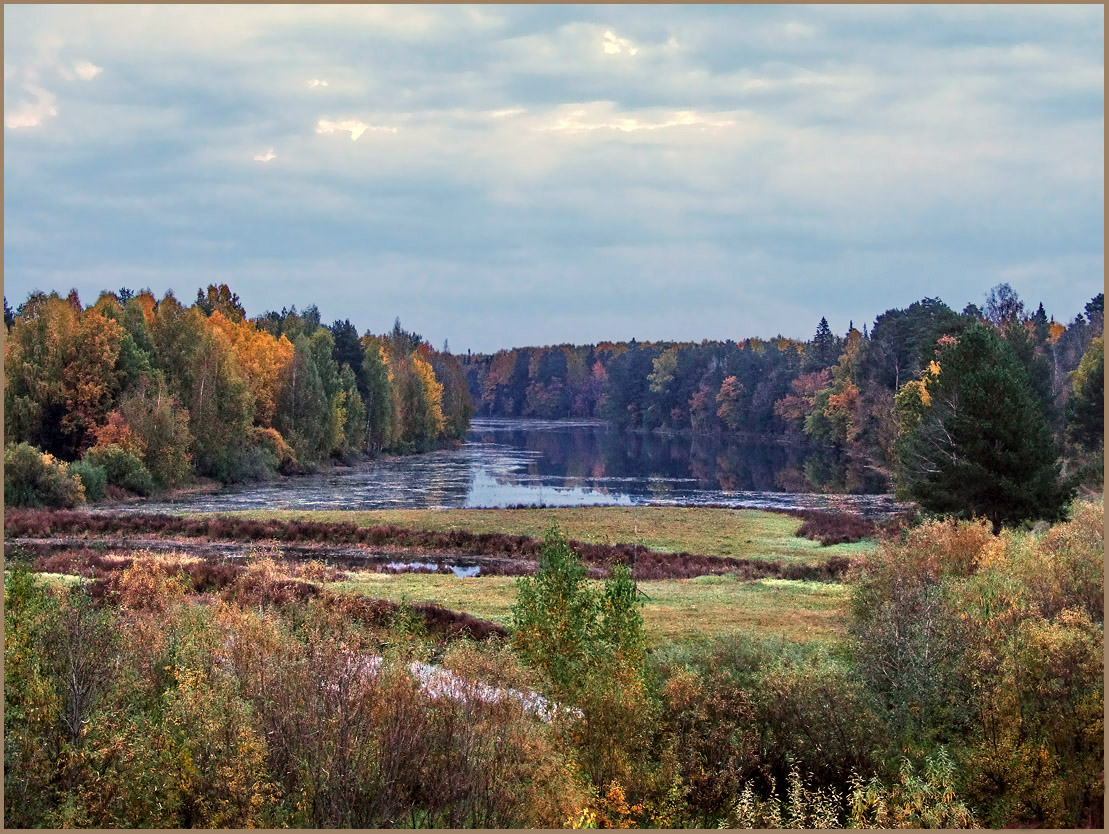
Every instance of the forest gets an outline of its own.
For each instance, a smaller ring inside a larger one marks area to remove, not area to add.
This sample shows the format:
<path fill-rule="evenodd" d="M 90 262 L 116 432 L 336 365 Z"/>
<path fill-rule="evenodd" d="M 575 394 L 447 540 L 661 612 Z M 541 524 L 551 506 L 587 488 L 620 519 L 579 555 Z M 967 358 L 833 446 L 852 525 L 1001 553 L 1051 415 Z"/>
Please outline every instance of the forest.
<path fill-rule="evenodd" d="M 322 465 L 385 453 L 411 453 L 462 441 L 474 413 L 506 417 L 601 418 L 622 429 L 678 432 L 706 436 L 793 436 L 892 475 L 900 496 L 936 512 L 991 519 L 994 525 L 1030 519 L 1056 520 L 1077 488 L 1100 488 L 1103 414 L 1103 294 L 1096 295 L 1066 326 L 1047 316 L 1042 302 L 1031 312 L 1011 287 L 1002 283 L 989 292 L 981 309 L 971 303 L 960 313 L 930 297 L 878 315 L 871 327 L 836 336 L 823 318 L 810 341 L 785 338 L 693 343 L 635 342 L 529 347 L 455 357 L 397 324 L 385 335 L 363 334 L 347 319 L 324 327 L 317 309 L 269 311 L 251 319 L 227 285 L 209 286 L 186 308 L 170 292 L 158 302 L 150 292 L 103 292 L 94 305 L 84 307 L 76 294 L 35 293 L 13 312 L 6 304 L 5 389 L 6 503 L 65 506 L 110 495 L 145 494 L 182 487 L 199 477 L 226 483 L 313 471 Z M 977 434 L 1007 439 L 1001 452 L 970 451 Z M 986 494 L 968 495 L 967 477 L 983 482 Z M 956 413 L 951 404 L 969 395 L 975 404 Z"/>
<path fill-rule="evenodd" d="M 1098 294 L 1066 326 L 1047 316 L 1042 303 L 1032 312 L 1007 283 L 990 290 L 983 309 L 969 303 L 960 314 L 938 299 L 925 298 L 902 309 L 888 309 L 860 331 L 852 323 L 846 336 L 836 336 L 823 318 L 809 341 L 783 337 L 720 342 L 627 342 L 516 348 L 491 354 L 469 354 L 461 358 L 477 415 L 546 418 L 601 418 L 632 429 L 772 435 L 793 434 L 867 453 L 888 466 L 894 462 L 897 430 L 896 397 L 906 384 L 917 382 L 935 359 L 938 344 L 944 336 L 954 338 L 976 323 L 995 331 L 1026 374 L 1059 442 L 1064 440 L 1072 375 L 1087 354 L 1093 359 L 1103 331 L 1103 294 Z"/>
<path fill-rule="evenodd" d="M 35 293 L 12 312 L 5 298 L 5 384 L 6 503 L 67 505 L 112 494 L 147 494 L 181 487 L 200 477 L 226 483 L 312 471 L 328 461 L 346 461 L 382 453 L 412 453 L 459 441 L 466 435 L 472 410 L 460 363 L 397 323 L 384 335 L 362 334 L 348 319 L 323 326 L 318 309 L 269 311 L 251 320 L 226 284 L 199 291 L 192 307 L 181 304 L 170 291 L 159 301 L 148 291 L 103 292 L 94 304 L 84 307 L 77 294 Z"/>
<path fill-rule="evenodd" d="M 1000 283 L 987 294 L 983 308 L 969 303 L 960 314 L 938 299 L 925 298 L 902 309 L 886 310 L 860 332 L 852 323 L 846 336 L 836 336 L 823 318 L 809 341 L 784 338 L 699 343 L 631 342 L 515 348 L 490 355 L 470 354 L 461 358 L 477 414 L 542 418 L 597 417 L 625 429 L 727 436 L 783 436 L 833 449 L 893 475 L 898 493 L 932 511 L 990 518 L 996 532 L 1003 521 L 1056 518 L 1079 485 L 1099 490 L 1102 480 L 1103 294 L 1098 294 L 1066 326 L 1047 316 L 1042 302 L 1031 312 L 1010 285 Z M 971 450 L 978 434 L 1003 443 L 1003 451 Z M 967 477 L 982 483 L 980 495 L 968 494 Z M 965 400 L 969 407 L 956 410 L 954 403 Z"/>

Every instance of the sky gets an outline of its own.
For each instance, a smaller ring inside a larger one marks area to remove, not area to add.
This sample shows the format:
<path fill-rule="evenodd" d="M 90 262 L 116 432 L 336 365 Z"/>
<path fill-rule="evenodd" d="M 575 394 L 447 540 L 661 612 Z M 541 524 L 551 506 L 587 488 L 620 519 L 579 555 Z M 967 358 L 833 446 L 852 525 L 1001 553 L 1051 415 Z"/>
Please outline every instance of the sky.
<path fill-rule="evenodd" d="M 4 10 L 4 294 L 14 307 L 33 290 L 77 291 L 88 304 L 104 289 L 147 287 L 192 301 L 199 286 L 228 282 L 250 314 L 316 303 L 325 322 L 348 318 L 362 331 L 385 332 L 396 317 L 437 346 L 446 338 L 455 352 L 571 342 L 811 336 L 823 315 L 837 333 L 928 296 L 960 309 L 1002 281 L 1065 322 L 1103 287 L 1104 169 L 1103 7 L 1099 6 L 205 6 L 6 6 Z"/>

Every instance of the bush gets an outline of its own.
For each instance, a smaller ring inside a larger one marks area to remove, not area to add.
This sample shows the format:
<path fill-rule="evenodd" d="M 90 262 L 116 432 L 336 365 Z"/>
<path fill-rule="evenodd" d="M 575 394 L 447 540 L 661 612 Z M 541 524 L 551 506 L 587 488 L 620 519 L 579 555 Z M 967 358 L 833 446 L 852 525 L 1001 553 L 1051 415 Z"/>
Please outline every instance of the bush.
<path fill-rule="evenodd" d="M 796 535 L 802 537 L 820 541 L 822 546 L 855 542 L 877 536 L 878 529 L 873 521 L 860 515 L 844 512 L 806 511 L 801 514 L 804 520 Z"/>
<path fill-rule="evenodd" d="M 1101 821 L 1103 802 L 1103 508 L 1100 502 L 1075 505 L 1074 519 L 1043 532 L 1005 531 L 993 537 L 986 522 L 931 522 L 907 533 L 902 542 L 885 541 L 869 560 L 854 587 L 852 624 L 859 673 L 886 704 L 892 748 L 936 753 L 937 743 L 949 748 L 960 769 L 960 784 L 976 816 L 989 826 L 1038 824 L 1052 827 L 1095 826 Z M 936 758 L 932 765 L 933 776 L 951 769 Z M 907 824 L 932 824 L 919 815 Z"/>
<path fill-rule="evenodd" d="M 833 789 L 810 788 L 795 766 L 787 778 L 787 794 L 784 800 L 779 797 L 776 789 L 765 801 L 756 795 L 750 782 L 746 783 L 743 790 L 722 826 L 731 829 L 803 829 L 814 830 L 840 828 L 842 800 L 838 792 Z"/>
<path fill-rule="evenodd" d="M 728 812 L 748 781 L 766 793 L 789 781 L 795 766 L 807 775 L 816 789 L 841 787 L 852 770 L 868 772 L 879 762 L 872 749 L 882 732 L 876 704 L 848 667 L 821 650 L 781 640 L 728 635 L 705 647 L 671 647 L 655 655 L 665 705 L 657 728 L 688 789 L 687 808 L 700 827 L 707 827 Z"/>
<path fill-rule="evenodd" d="M 11 506 L 43 506 L 69 508 L 85 502 L 85 490 L 80 479 L 70 472 L 68 465 L 26 443 L 5 448 L 4 493 L 5 504 Z"/>
<path fill-rule="evenodd" d="M 114 444 L 93 448 L 85 455 L 85 460 L 93 465 L 101 467 L 106 471 L 108 483 L 141 495 L 150 495 L 155 489 L 152 475 L 138 456 Z"/>
<path fill-rule="evenodd" d="M 100 501 L 105 495 L 108 482 L 108 477 L 106 469 L 87 460 L 80 460 L 70 465 L 70 472 L 79 478 L 84 488 L 86 499 L 90 501 Z"/>
<path fill-rule="evenodd" d="M 956 793 L 954 763 L 942 747 L 935 756 L 926 757 L 923 770 L 919 774 L 907 758 L 903 758 L 897 781 L 888 787 L 876 777 L 865 783 L 857 776 L 853 776 L 849 801 L 849 828 L 973 828 L 978 826 L 972 813 Z"/>
<path fill-rule="evenodd" d="M 644 675 L 645 633 L 635 585 L 626 565 L 617 565 L 599 593 L 586 583 L 587 570 L 558 528 L 552 528 L 546 536 L 535 577 L 517 580 L 518 596 L 513 608 L 513 645 L 525 663 L 548 677 L 553 698 L 581 708 L 585 716 L 568 733 L 579 763 L 596 787 L 618 780 L 635 792 L 642 786 L 629 782 L 643 758 L 652 718 Z"/>

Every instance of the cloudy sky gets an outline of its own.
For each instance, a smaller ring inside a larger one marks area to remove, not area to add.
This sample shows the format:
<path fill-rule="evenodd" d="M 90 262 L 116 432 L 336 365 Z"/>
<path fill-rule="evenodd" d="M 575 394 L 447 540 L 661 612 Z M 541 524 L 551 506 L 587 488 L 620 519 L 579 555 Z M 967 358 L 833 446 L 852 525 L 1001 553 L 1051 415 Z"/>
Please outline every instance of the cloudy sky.
<path fill-rule="evenodd" d="M 572 7 L 172 7 L 4 6 L 5 294 L 14 307 L 33 289 L 77 290 L 88 303 L 104 288 L 147 287 L 191 300 L 202 283 L 228 282 L 253 316 L 266 309 L 317 303 L 326 321 L 348 317 L 362 330 L 383 331 L 394 319 L 455 350 L 611 339 L 690 339 L 811 334 L 823 314 L 837 331 L 928 295 L 960 308 L 1003 280 L 1060 319 L 1070 319 L 1103 284 L 1103 10 L 1101 6 L 921 7 Z"/>

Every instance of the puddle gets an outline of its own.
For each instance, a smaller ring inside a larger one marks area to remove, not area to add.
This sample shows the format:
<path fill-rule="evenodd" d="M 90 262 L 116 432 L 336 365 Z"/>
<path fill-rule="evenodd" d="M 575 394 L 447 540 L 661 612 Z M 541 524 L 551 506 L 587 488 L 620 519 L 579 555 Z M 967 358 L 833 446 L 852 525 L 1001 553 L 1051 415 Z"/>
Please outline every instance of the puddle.
<path fill-rule="evenodd" d="M 439 564 L 428 562 L 389 562 L 384 566 L 391 570 L 399 572 L 439 573 Z M 471 578 L 480 575 L 481 569 L 480 565 L 460 565 L 446 564 L 456 577 L 465 578 Z"/>

